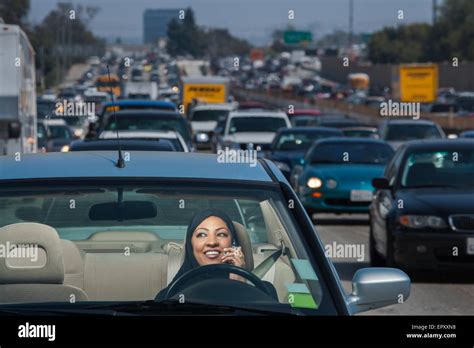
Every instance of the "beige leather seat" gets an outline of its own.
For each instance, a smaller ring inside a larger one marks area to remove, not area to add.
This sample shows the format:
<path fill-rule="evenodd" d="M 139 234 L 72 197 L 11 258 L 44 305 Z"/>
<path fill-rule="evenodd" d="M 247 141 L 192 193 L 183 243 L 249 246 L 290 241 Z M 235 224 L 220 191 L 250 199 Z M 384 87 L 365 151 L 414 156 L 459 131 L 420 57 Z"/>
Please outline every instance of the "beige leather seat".
<path fill-rule="evenodd" d="M 82 287 L 88 295 L 89 299 L 93 301 L 137 301 L 154 299 L 157 293 L 166 286 L 166 274 L 168 263 L 168 257 L 163 251 L 159 252 L 134 252 L 131 247 L 129 254 L 125 252 L 124 246 L 130 245 L 131 240 L 137 245 L 141 242 L 157 242 L 157 238 L 153 233 L 123 232 L 102 232 L 94 234 L 90 239 L 91 244 L 95 243 L 98 248 L 93 252 L 82 253 L 83 260 L 83 283 Z M 68 271 L 72 272 L 75 266 L 80 270 L 78 254 L 74 253 L 68 257 L 67 262 L 70 266 Z M 69 274 L 69 281 L 80 282 L 81 276 Z"/>
<path fill-rule="evenodd" d="M 62 249 L 60 240 L 56 230 L 49 226 L 36 223 L 16 223 L 0 228 L 0 244 L 4 246 L 10 245 L 23 246 L 9 251 L 17 250 L 17 254 L 21 253 L 23 257 L 18 257 L 11 254 L 0 258 L 0 303 L 68 302 L 77 302 L 89 300 L 86 294 L 81 288 L 64 284 L 65 275 Z"/>
<path fill-rule="evenodd" d="M 131 254 L 127 256 L 123 253 L 87 253 L 85 258 L 84 281 L 84 289 L 91 300 L 102 301 L 129 301 L 152 300 L 161 289 L 166 286 L 166 278 L 167 256 L 161 253 L 143 253 Z"/>
<path fill-rule="evenodd" d="M 269 201 L 262 201 L 260 205 L 266 227 L 268 244 L 257 247 L 257 255 L 263 254 L 263 257 L 255 256 L 256 260 L 264 259 L 272 252 L 267 250 L 273 246 L 280 246 L 283 244 L 287 247 L 292 255 L 296 254 L 291 242 L 288 238 L 288 234 L 284 233 L 285 229 L 275 211 Z M 278 259 L 274 265 L 263 278 L 273 284 L 277 291 L 280 302 L 288 303 L 288 291 L 286 285 L 295 282 L 295 275 L 290 265 L 290 260 L 288 256 L 283 256 Z"/>
<path fill-rule="evenodd" d="M 272 283 L 276 290 L 278 295 L 279 301 L 282 303 L 288 303 L 288 291 L 286 285 L 292 283 L 294 283 L 295 279 L 294 274 L 290 266 L 285 262 L 283 257 L 281 256 L 261 279 Z M 259 245 L 254 248 L 254 255 L 253 255 L 255 263 L 257 266 L 273 253 L 277 249 L 273 245 L 264 243 Z"/>
<path fill-rule="evenodd" d="M 65 240 L 61 239 L 60 241 L 63 252 L 64 268 L 65 273 L 64 278 L 64 283 L 70 285 L 83 289 L 84 287 L 84 263 L 85 253 L 80 250 L 75 243 L 69 240 Z"/>

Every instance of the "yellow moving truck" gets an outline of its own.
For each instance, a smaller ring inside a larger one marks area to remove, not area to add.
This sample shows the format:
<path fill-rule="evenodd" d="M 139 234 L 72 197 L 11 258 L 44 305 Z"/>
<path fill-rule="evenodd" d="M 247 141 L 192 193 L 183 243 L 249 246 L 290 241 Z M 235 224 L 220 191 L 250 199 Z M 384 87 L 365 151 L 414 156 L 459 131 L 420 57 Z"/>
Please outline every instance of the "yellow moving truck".
<path fill-rule="evenodd" d="M 229 79 L 224 77 L 212 76 L 202 76 L 198 77 L 182 77 L 181 100 L 185 108 L 185 112 L 187 113 L 191 104 L 196 103 L 226 103 L 229 95 Z"/>

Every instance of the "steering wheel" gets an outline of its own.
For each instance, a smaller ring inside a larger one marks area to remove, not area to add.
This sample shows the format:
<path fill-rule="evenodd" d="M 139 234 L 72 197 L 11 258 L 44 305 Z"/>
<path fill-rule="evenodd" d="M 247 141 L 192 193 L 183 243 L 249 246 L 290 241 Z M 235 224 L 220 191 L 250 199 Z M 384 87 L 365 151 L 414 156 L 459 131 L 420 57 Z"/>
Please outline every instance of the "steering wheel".
<path fill-rule="evenodd" d="M 169 285 L 168 289 L 165 295 L 166 300 L 176 295 L 184 286 L 184 289 L 191 279 L 201 276 L 205 274 L 226 275 L 228 276 L 231 273 L 241 276 L 255 285 L 255 287 L 270 297 L 273 295 L 261 279 L 246 269 L 229 264 L 224 263 L 222 264 L 215 264 L 202 266 L 192 269 L 185 273 L 175 281 Z"/>

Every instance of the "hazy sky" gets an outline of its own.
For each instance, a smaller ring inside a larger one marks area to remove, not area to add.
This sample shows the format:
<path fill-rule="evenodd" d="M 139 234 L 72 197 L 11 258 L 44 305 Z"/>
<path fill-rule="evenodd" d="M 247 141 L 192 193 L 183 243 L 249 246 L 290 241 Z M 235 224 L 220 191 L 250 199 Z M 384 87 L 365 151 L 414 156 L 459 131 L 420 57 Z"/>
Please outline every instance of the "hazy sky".
<path fill-rule="evenodd" d="M 263 44 L 269 41 L 271 32 L 276 28 L 284 27 L 288 24 L 292 24 L 298 29 L 311 30 L 316 39 L 336 29 L 347 30 L 349 21 L 349 0 L 80 0 L 73 0 L 73 4 L 93 5 L 101 7 L 101 11 L 91 23 L 91 28 L 97 35 L 108 38 L 121 37 L 126 40 L 140 42 L 143 37 L 143 13 L 145 9 L 174 8 L 180 8 L 193 7 L 198 25 L 228 28 L 234 35 L 245 38 L 256 44 Z M 432 0 L 354 0 L 354 32 L 370 32 L 387 25 L 392 26 L 402 22 L 430 22 L 432 18 Z M 29 18 L 34 22 L 39 22 L 51 9 L 55 7 L 58 0 L 31 0 L 31 6 Z M 398 10 L 404 10 L 404 21 L 397 20 Z M 288 20 L 288 10 L 293 10 L 295 14 L 295 20 Z"/>

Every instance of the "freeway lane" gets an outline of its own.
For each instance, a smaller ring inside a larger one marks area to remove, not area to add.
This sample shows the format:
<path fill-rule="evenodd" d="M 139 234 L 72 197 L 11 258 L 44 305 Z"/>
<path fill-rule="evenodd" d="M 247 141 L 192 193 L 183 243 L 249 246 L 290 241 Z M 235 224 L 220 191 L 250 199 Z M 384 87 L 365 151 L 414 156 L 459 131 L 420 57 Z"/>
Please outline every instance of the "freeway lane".
<path fill-rule="evenodd" d="M 367 312 L 362 315 L 474 315 L 474 281 L 468 279 L 446 274 L 441 277 L 433 274 L 420 274 L 412 281 L 411 294 L 408 300 L 404 303 Z M 368 230 L 368 217 L 364 215 L 347 215 L 319 214 L 313 216 L 316 224 L 316 228 L 324 244 L 332 246 L 346 243 L 359 245 L 359 250 L 364 250 L 364 257 L 362 261 L 358 261 L 358 254 L 351 258 L 332 257 L 347 294 L 351 291 L 351 278 L 358 268 L 369 267 Z"/>

